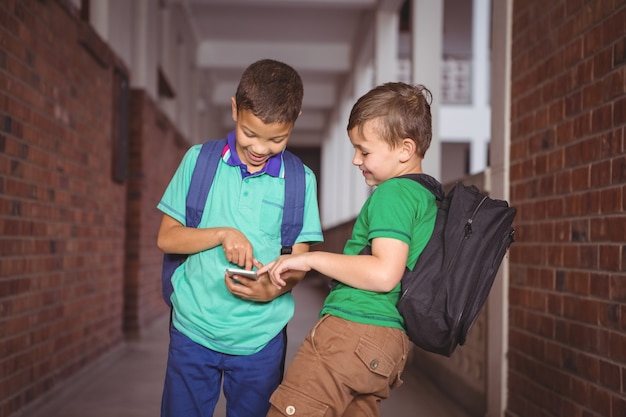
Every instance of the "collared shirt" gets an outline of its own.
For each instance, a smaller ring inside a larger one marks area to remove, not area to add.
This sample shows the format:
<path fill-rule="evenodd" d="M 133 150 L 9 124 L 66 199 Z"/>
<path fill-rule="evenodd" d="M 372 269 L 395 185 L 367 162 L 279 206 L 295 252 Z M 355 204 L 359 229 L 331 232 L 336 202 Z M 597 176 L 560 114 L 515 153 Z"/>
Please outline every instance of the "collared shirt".
<path fill-rule="evenodd" d="M 221 245 L 192 255 L 176 270 L 171 278 L 174 290 L 171 298 L 174 310 L 173 325 L 193 341 L 213 350 L 229 354 L 245 355 L 256 353 L 281 331 L 293 315 L 294 308 L 293 299 L 289 292 L 268 303 L 259 303 L 244 300 L 233 295 L 225 288 L 224 273 L 226 268 L 235 266 L 227 261 Z M 224 147 L 200 223 L 199 228 L 231 227 L 243 233 L 252 245 L 255 258 L 264 264 L 276 259 L 280 255 L 281 243 L 281 227 L 284 199 L 284 170 L 282 166 L 282 153 L 270 158 L 262 171 L 246 176 L 247 170 L 235 152 L 234 131 L 228 135 L 228 145 Z M 157 207 L 164 213 L 185 225 L 185 209 L 187 192 L 200 150 L 202 145 L 194 145 L 185 155 Z M 296 241 L 314 244 L 323 240 L 318 208 L 316 178 L 309 168 L 305 167 L 306 184 L 303 228 Z"/>

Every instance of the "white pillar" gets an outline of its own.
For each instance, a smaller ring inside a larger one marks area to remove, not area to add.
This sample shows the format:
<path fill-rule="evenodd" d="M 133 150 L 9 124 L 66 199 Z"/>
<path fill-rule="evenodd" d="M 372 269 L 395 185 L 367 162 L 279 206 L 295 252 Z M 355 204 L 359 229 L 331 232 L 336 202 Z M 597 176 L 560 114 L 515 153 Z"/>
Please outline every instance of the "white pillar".
<path fill-rule="evenodd" d="M 472 31 L 472 97 L 476 120 L 480 122 L 474 130 L 477 135 L 472 142 L 472 148 L 470 154 L 470 173 L 474 174 L 483 171 L 487 165 L 487 150 L 489 139 L 489 118 L 490 112 L 488 95 L 490 90 L 489 85 L 490 74 L 489 67 L 490 59 L 489 55 L 490 15 L 490 0 L 473 0 Z"/>
<path fill-rule="evenodd" d="M 491 119 L 491 195 L 495 198 L 508 200 L 510 155 L 510 76 L 511 56 L 512 0 L 499 0 L 493 2 L 492 19 L 493 25 L 492 36 Z M 488 336 L 487 341 L 487 417 L 503 417 L 507 401 L 507 374 L 508 364 L 507 359 L 508 345 L 507 341 L 508 329 L 508 281 L 508 260 L 506 256 L 503 261 L 499 276 L 495 279 L 487 305 L 488 312 L 487 319 Z"/>
<path fill-rule="evenodd" d="M 399 17 L 397 11 L 381 10 L 376 11 L 375 52 L 375 84 L 378 85 L 386 82 L 397 81 L 398 77 L 398 67 L 399 25 Z"/>
<path fill-rule="evenodd" d="M 132 33 L 133 37 L 132 42 L 133 46 L 132 51 L 132 80 L 131 84 L 135 87 L 143 88 L 152 93 L 154 89 L 149 89 L 148 78 L 148 52 L 150 48 L 148 33 L 149 13 L 147 0 L 137 0 L 133 2 L 133 14 L 136 22 L 132 29 Z"/>
<path fill-rule="evenodd" d="M 350 185 L 352 198 L 350 204 L 350 214 L 355 217 L 359 213 L 362 206 L 371 193 L 372 188 L 366 184 L 360 170 L 352 164 L 352 158 L 354 155 L 354 150 L 348 139 L 346 127 L 348 122 L 350 112 L 357 99 L 374 87 L 375 81 L 375 73 L 373 61 L 371 59 L 361 64 L 354 75 L 354 86 L 356 96 L 346 109 L 343 123 L 345 135 L 346 146 L 349 152 L 349 157 L 348 162 L 350 166 Z"/>
<path fill-rule="evenodd" d="M 109 0 L 99 0 L 101 1 L 90 2 L 89 7 L 89 20 L 91 24 L 102 39 L 109 39 Z"/>
<path fill-rule="evenodd" d="M 416 84 L 423 84 L 433 93 L 433 102 L 431 106 L 433 133 L 431 145 L 426 154 L 423 165 L 424 172 L 438 179 L 441 179 L 441 149 L 439 133 L 439 109 L 441 105 L 440 87 L 443 35 L 443 0 L 413 0 L 412 15 L 412 47 L 411 52 L 413 67 L 412 81 Z"/>

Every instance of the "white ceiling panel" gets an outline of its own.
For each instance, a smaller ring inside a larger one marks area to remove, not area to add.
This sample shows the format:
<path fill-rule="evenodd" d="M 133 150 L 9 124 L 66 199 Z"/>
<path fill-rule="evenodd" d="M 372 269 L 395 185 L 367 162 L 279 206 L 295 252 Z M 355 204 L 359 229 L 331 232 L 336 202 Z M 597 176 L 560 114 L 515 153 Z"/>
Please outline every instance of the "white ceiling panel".
<path fill-rule="evenodd" d="M 295 143 L 303 143 L 315 138 L 318 143 L 323 138 L 330 114 L 336 102 L 337 94 L 351 69 L 354 45 L 359 45 L 359 32 L 372 21 L 371 16 L 379 8 L 399 10 L 404 0 L 162 0 L 169 5 L 179 5 L 187 19 L 198 46 L 195 53 L 196 63 L 208 91 L 201 93 L 205 98 L 202 104 L 219 113 L 224 129 L 232 129 L 233 125 L 230 109 L 230 99 L 235 93 L 240 76 L 247 66 L 258 59 L 269 58 L 280 60 L 294 67 L 302 76 L 304 87 L 303 112 L 294 129 L 294 137 L 302 137 Z"/>

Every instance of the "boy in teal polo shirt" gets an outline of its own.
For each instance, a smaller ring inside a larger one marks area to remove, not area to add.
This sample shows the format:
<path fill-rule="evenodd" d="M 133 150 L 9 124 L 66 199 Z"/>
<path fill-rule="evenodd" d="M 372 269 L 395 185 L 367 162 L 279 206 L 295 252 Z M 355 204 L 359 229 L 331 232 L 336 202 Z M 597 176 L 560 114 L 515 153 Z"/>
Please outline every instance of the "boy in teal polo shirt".
<path fill-rule="evenodd" d="M 281 224 L 284 199 L 284 170 L 282 155 L 301 108 L 303 89 L 300 77 L 290 66 L 273 60 L 262 60 L 252 64 L 244 71 L 232 103 L 232 115 L 237 127 L 228 136 L 199 227 L 185 228 L 186 196 L 201 145 L 194 146 L 187 152 L 158 205 L 163 214 L 158 236 L 158 247 L 165 252 L 191 255 L 172 275 L 172 317 L 171 336 L 162 403 L 162 417 L 210 416 L 220 396 L 222 381 L 229 415 L 262 416 L 269 407 L 268 397 L 281 381 L 286 340 L 284 329 L 294 310 L 294 301 L 289 291 L 305 274 L 292 274 L 286 287 L 277 289 L 265 275 L 258 282 L 238 276 L 236 280 L 225 275 L 226 267 L 257 268 L 275 258 L 281 249 Z M 309 168 L 305 166 L 306 186 L 303 226 L 292 253 L 305 253 L 311 244 L 322 241 L 315 177 Z"/>
<path fill-rule="evenodd" d="M 433 231 L 437 209 L 434 195 L 416 181 L 401 176 L 422 173 L 422 161 L 432 138 L 430 105 L 431 94 L 425 87 L 398 83 L 387 83 L 373 89 L 358 100 L 351 112 L 348 124 L 348 134 L 355 151 L 352 163 L 362 171 L 366 184 L 377 187 L 363 206 L 342 254 L 317 251 L 283 256 L 260 269 L 259 273 L 269 272 L 272 281 L 281 289 L 286 283 L 285 278 L 297 271 L 302 272 L 314 269 L 335 280 L 336 284 L 326 298 L 318 322 L 300 347 L 286 372 L 284 380 L 271 398 L 272 406 L 267 416 L 301 415 L 346 416 L 379 416 L 379 402 L 388 397 L 390 390 L 401 384 L 400 376 L 407 360 L 409 341 L 404 328 L 404 320 L 396 308 L 401 288 L 400 282 L 406 267 L 412 269 Z M 371 254 L 362 254 L 363 249 L 371 246 Z"/>

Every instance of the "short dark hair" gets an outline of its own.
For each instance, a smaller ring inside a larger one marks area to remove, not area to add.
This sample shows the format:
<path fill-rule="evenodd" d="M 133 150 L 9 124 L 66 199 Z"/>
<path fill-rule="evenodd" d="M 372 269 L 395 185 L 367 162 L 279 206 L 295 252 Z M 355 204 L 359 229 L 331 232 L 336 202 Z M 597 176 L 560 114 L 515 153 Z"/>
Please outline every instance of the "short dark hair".
<path fill-rule="evenodd" d="M 377 125 L 382 138 L 393 148 L 404 138 L 411 138 L 418 145 L 418 154 L 423 158 L 430 145 L 432 137 L 432 119 L 430 107 L 432 100 L 432 93 L 424 85 L 412 85 L 401 82 L 390 82 L 377 86 L 357 100 L 351 111 L 347 128 L 348 132 L 355 127 L 362 129 L 365 122 L 374 119 L 379 118 Z"/>
<path fill-rule="evenodd" d="M 277 123 L 294 123 L 298 117 L 301 111 L 303 95 L 303 85 L 300 75 L 290 66 L 284 63 L 269 59 L 264 59 L 255 62 L 246 68 L 240 80 L 235 96 L 237 111 L 249 110 L 266 124 Z"/>

